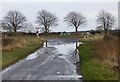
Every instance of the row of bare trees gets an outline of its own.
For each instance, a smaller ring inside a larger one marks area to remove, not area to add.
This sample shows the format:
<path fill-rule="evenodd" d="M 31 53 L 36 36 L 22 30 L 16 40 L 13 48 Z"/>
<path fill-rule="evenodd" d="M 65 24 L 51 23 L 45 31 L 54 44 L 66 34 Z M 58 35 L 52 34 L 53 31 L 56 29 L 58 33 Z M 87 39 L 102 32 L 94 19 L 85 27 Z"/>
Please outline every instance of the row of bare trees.
<path fill-rule="evenodd" d="M 17 32 L 17 30 L 22 28 L 25 27 L 27 20 L 26 22 L 26 17 L 24 15 L 17 11 L 9 11 L 5 17 L 4 18 L 2 24 L 3 29 L 15 32 Z M 45 31 L 46 36 L 48 32 L 49 34 L 49 29 L 51 26 L 55 26 L 59 24 L 56 23 L 58 22 L 58 18 L 53 14 L 46 10 L 42 10 L 38 12 L 36 23 L 37 23 L 41 26 L 43 26 L 45 30 Z M 77 34 L 78 28 L 81 27 L 85 26 L 87 22 L 86 17 L 79 12 L 70 12 L 64 17 L 64 21 L 69 25 L 67 26 L 72 26 L 75 28 L 76 36 Z M 96 28 L 100 28 L 104 30 L 105 32 L 105 33 L 113 27 L 114 27 L 116 20 L 114 16 L 111 16 L 113 15 L 109 13 L 104 11 L 103 9 L 102 12 L 101 10 L 97 17 L 97 23 L 98 27 Z"/>

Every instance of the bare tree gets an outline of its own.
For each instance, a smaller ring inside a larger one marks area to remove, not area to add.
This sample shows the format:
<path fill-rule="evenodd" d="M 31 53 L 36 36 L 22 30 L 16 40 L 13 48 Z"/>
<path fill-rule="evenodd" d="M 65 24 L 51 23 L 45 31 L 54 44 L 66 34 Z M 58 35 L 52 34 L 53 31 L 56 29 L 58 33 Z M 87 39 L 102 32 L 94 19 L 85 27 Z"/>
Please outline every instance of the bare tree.
<path fill-rule="evenodd" d="M 37 21 L 36 21 L 38 24 L 43 26 L 45 30 L 45 34 L 46 36 L 48 32 L 49 34 L 49 28 L 52 26 L 56 26 L 57 24 L 58 18 L 53 14 L 52 14 L 46 10 L 43 10 L 38 12 Z"/>
<path fill-rule="evenodd" d="M 99 15 L 97 17 L 97 21 L 98 27 L 97 28 L 103 29 L 105 31 L 105 35 L 108 31 L 109 30 L 113 27 L 114 27 L 116 20 L 116 18 L 109 13 L 104 11 L 103 9 L 102 11 L 100 11 Z"/>
<path fill-rule="evenodd" d="M 9 11 L 5 17 L 4 18 L 2 25 L 3 29 L 8 30 L 13 32 L 17 32 L 18 29 L 19 31 L 19 29 L 24 27 L 24 24 L 26 20 L 25 16 L 24 16 L 19 12 L 15 10 L 16 11 Z"/>
<path fill-rule="evenodd" d="M 64 21 L 68 23 L 69 26 L 74 26 L 75 27 L 76 35 L 77 35 L 78 28 L 81 26 L 82 26 L 86 25 L 86 21 L 87 22 L 85 17 L 80 13 L 74 12 L 69 12 L 67 16 L 65 18 L 64 16 Z"/>

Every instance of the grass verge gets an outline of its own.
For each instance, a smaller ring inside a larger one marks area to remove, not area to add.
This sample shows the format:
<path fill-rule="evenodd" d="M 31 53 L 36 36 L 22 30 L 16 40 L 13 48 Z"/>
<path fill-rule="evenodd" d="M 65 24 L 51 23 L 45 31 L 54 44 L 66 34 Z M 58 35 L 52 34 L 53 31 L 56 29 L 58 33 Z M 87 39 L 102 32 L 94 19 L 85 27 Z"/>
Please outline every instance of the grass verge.
<path fill-rule="evenodd" d="M 80 65 L 80 70 L 84 80 L 118 80 L 118 74 L 113 70 L 109 68 L 105 68 L 103 64 L 95 58 L 93 58 L 91 54 L 92 54 L 90 50 L 91 50 L 91 45 L 88 41 L 86 44 L 81 44 L 78 49 L 79 49 L 80 55 L 79 53 L 80 57 L 80 62 L 81 60 Z"/>
<path fill-rule="evenodd" d="M 16 47 L 9 51 L 4 51 L 2 54 L 2 69 L 3 69 L 11 65 L 12 64 L 13 64 L 21 59 L 22 59 L 26 57 L 37 49 L 41 47 L 43 43 L 43 41 L 39 38 L 32 36 L 34 37 L 31 37 L 27 36 L 30 38 L 26 38 L 29 40 L 25 43 L 27 44 L 24 44 L 24 46 L 17 48 Z M 23 39 L 24 41 L 24 36 Z"/>

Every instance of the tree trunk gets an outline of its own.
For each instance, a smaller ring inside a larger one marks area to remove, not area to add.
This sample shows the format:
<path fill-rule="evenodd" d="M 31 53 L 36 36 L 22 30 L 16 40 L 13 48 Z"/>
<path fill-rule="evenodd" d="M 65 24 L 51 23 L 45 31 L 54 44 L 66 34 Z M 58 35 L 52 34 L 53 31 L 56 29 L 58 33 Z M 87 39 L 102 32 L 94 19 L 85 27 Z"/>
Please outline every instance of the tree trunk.
<path fill-rule="evenodd" d="M 45 27 L 45 36 L 47 36 L 47 27 Z"/>
<path fill-rule="evenodd" d="M 45 36 L 47 36 L 47 31 L 45 31 Z"/>
<path fill-rule="evenodd" d="M 76 37 L 78 33 L 77 28 L 78 27 L 75 27 L 76 35 Z"/>
<path fill-rule="evenodd" d="M 103 30 L 105 31 L 105 36 L 108 32 L 108 30 L 107 29 Z"/>
<path fill-rule="evenodd" d="M 17 31 L 15 26 L 14 29 L 15 34 Z"/>

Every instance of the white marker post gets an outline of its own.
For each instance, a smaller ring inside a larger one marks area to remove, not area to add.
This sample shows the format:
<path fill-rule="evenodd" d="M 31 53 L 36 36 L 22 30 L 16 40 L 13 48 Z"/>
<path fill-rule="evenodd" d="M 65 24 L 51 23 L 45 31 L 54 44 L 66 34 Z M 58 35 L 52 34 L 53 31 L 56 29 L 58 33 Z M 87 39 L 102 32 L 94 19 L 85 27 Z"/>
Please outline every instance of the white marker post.
<path fill-rule="evenodd" d="M 37 29 L 36 34 L 39 39 L 39 29 L 40 28 L 36 27 L 36 31 Z"/>

